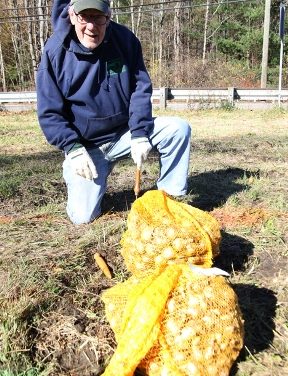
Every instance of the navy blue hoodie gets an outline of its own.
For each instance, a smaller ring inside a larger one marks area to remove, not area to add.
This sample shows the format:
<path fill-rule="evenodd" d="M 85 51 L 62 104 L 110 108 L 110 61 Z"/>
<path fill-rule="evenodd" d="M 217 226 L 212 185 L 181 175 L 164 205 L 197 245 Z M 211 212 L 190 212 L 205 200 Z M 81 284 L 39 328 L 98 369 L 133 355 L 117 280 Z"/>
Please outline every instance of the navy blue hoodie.
<path fill-rule="evenodd" d="M 93 52 L 81 45 L 67 16 L 67 6 L 62 11 L 61 16 L 58 15 L 54 5 L 54 12 L 52 16 L 54 32 L 45 45 L 37 75 L 37 107 L 39 123 L 49 143 L 67 152 L 77 143 L 88 147 L 98 146 L 110 141 L 118 134 L 130 129 L 132 138 L 147 136 L 153 124 L 151 99 L 152 87 L 150 79 L 144 64 L 140 42 L 129 29 L 112 21 L 107 28 L 104 40 Z M 60 4 L 64 2 L 57 0 Z"/>

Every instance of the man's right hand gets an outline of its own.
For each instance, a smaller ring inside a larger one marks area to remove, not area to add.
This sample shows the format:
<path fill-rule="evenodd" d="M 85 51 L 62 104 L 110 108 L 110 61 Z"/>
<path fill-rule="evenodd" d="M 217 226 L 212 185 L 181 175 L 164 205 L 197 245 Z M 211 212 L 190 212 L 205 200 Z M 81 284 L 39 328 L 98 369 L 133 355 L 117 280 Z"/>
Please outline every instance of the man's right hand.
<path fill-rule="evenodd" d="M 96 168 L 94 164 L 85 147 L 82 147 L 70 152 L 67 156 L 70 162 L 71 166 L 75 173 L 89 180 L 96 179 L 98 176 Z"/>
<path fill-rule="evenodd" d="M 135 138 L 131 139 L 131 156 L 134 162 L 137 166 L 139 168 L 141 168 L 142 163 L 147 159 L 148 155 L 152 148 L 152 147 L 147 137 L 140 137 L 139 138 Z"/>

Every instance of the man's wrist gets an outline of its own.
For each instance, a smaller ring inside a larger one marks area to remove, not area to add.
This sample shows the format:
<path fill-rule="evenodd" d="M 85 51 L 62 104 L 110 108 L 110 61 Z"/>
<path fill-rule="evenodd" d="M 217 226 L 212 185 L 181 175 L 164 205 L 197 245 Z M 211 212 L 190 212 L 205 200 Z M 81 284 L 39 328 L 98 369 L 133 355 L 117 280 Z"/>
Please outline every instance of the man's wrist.
<path fill-rule="evenodd" d="M 136 144 L 145 142 L 149 142 L 149 140 L 147 136 L 141 136 L 139 137 L 133 137 L 131 138 L 131 142 Z"/>
<path fill-rule="evenodd" d="M 82 147 L 84 146 L 80 143 L 77 142 L 73 144 L 72 143 L 71 147 L 65 150 L 68 155 L 70 153 L 81 148 Z"/>

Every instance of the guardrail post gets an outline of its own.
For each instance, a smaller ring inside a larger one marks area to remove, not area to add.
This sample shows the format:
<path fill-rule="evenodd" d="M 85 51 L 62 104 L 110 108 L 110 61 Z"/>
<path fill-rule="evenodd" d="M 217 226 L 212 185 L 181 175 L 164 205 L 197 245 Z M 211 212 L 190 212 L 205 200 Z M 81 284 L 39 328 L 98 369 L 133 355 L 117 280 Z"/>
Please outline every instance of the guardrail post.
<path fill-rule="evenodd" d="M 168 88 L 164 87 L 160 88 L 160 100 L 159 105 L 161 109 L 165 109 L 167 105 L 168 93 Z"/>
<path fill-rule="evenodd" d="M 234 105 L 234 100 L 235 88 L 233 87 L 228 87 L 228 102 L 233 105 Z"/>

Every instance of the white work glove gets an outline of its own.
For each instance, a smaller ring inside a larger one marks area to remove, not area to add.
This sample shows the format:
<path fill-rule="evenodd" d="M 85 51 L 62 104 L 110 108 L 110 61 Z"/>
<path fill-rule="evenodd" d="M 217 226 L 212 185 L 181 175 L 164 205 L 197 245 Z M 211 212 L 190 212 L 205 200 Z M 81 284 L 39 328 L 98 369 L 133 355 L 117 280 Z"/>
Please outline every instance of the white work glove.
<path fill-rule="evenodd" d="M 131 156 L 138 168 L 141 168 L 142 163 L 147 159 L 149 153 L 152 148 L 152 147 L 147 137 L 140 137 L 139 138 L 135 138 L 131 139 Z"/>
<path fill-rule="evenodd" d="M 86 179 L 91 180 L 97 178 L 98 176 L 95 165 L 94 164 L 85 147 L 81 147 L 71 152 L 67 155 L 68 160 L 69 159 L 71 166 L 75 173 L 85 178 Z"/>

